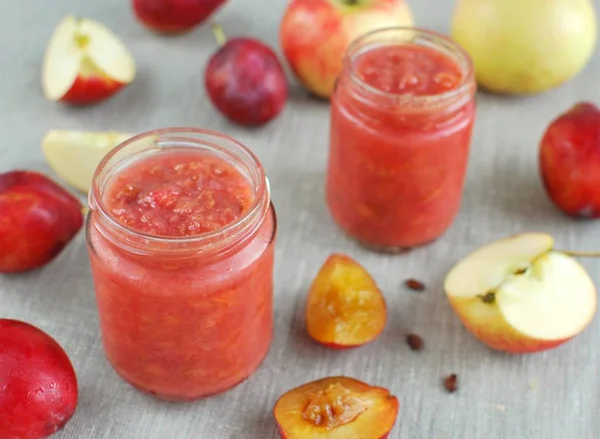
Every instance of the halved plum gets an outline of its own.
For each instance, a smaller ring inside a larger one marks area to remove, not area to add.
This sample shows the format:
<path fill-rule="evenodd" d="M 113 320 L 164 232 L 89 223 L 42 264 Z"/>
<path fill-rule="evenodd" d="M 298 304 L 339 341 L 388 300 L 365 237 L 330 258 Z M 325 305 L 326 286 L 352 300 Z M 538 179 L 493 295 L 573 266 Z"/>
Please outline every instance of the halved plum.
<path fill-rule="evenodd" d="M 285 439 L 385 439 L 394 426 L 399 409 L 399 400 L 385 388 L 373 386 L 349 377 L 339 376 L 326 378 L 308 383 L 287 392 L 279 398 L 274 407 L 274 414 L 281 437 Z"/>
<path fill-rule="evenodd" d="M 387 308 L 384 298 L 372 277 L 362 266 L 348 256 L 340 254 L 333 254 L 327 259 L 314 280 L 309 291 L 306 309 L 306 325 L 308 333 L 312 339 L 329 347 L 339 349 L 357 347 L 373 341 L 384 329 L 387 318 Z"/>

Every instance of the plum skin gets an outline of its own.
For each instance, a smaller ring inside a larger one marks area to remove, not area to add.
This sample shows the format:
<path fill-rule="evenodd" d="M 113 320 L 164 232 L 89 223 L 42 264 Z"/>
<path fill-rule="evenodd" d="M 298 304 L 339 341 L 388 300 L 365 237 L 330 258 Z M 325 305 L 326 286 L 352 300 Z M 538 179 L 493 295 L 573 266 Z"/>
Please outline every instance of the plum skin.
<path fill-rule="evenodd" d="M 132 0 L 132 8 L 138 20 L 149 28 L 159 32 L 172 33 L 178 33 L 187 31 L 200 24 L 216 11 L 227 0 Z"/>
<path fill-rule="evenodd" d="M 0 273 L 16 273 L 31 270 L 46 264 L 56 257 L 80 230 L 83 224 L 83 216 L 79 200 L 47 177 L 37 172 L 17 170 L 0 175 Z"/>
<path fill-rule="evenodd" d="M 0 394 L 0 438 L 38 439 L 45 438 L 62 429 L 75 413 L 78 400 L 78 384 L 74 369 L 66 353 L 54 339 L 39 329 L 25 322 L 7 319 L 0 319 L 0 386 L 3 390 Z"/>
<path fill-rule="evenodd" d="M 569 216 L 585 219 L 591 219 L 600 218 L 600 174 L 600 111 L 594 103 L 582 101 L 572 106 L 569 110 L 561 114 L 549 124 L 540 143 L 539 156 L 539 170 L 546 193 L 555 206 Z"/>
<path fill-rule="evenodd" d="M 246 38 L 236 38 L 228 41 L 211 57 L 205 71 L 205 86 L 209 97 L 213 104 L 218 110 L 232 121 L 242 125 L 261 125 L 276 117 L 282 110 L 286 102 L 288 93 L 286 76 L 282 66 L 276 55 L 268 46 L 257 40 Z"/>

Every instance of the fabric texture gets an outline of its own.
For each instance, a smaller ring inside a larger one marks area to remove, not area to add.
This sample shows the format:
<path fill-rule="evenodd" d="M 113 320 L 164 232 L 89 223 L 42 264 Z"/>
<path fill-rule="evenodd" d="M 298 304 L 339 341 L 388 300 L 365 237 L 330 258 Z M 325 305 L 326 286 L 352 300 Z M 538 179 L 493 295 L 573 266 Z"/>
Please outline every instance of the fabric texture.
<path fill-rule="evenodd" d="M 559 349 L 534 355 L 512 356 L 490 351 L 465 330 L 452 311 L 442 290 L 443 277 L 458 258 L 490 240 L 519 232 L 538 230 L 554 234 L 559 248 L 589 250 L 600 249 L 600 222 L 572 220 L 560 214 L 546 198 L 537 170 L 538 144 L 549 121 L 580 99 L 600 102 L 600 56 L 596 56 L 580 76 L 555 91 L 529 98 L 508 98 L 479 93 L 476 123 L 462 208 L 451 229 L 437 242 L 401 255 L 387 256 L 364 250 L 338 231 L 324 204 L 324 176 L 328 146 L 329 104 L 309 97 L 293 80 L 288 104 L 280 117 L 261 129 L 244 129 L 230 124 L 211 107 L 203 86 L 204 65 L 217 46 L 208 24 L 182 36 L 166 37 L 152 33 L 136 21 L 126 0 L 67 1 L 28 0 L 0 2 L 1 35 L 0 106 L 3 134 L 0 146 L 0 173 L 17 168 L 50 172 L 40 149 L 40 141 L 48 129 L 114 130 L 134 133 L 167 126 L 196 126 L 224 132 L 253 148 L 268 172 L 279 221 L 275 277 L 275 335 L 268 357 L 255 375 L 229 392 L 193 403 L 177 404 L 156 401 L 122 382 L 106 361 L 101 348 L 97 314 L 83 230 L 53 264 L 24 275 L 0 276 L 0 316 L 24 320 L 44 329 L 62 344 L 74 363 L 81 388 L 77 413 L 56 439 L 269 439 L 278 437 L 272 413 L 276 399 L 287 390 L 313 379 L 342 374 L 391 389 L 402 405 L 391 439 L 595 439 L 600 431 L 600 321 L 596 318 L 585 332 Z M 136 81 L 119 95 L 98 105 L 77 109 L 44 100 L 39 78 L 45 46 L 56 25 L 67 13 L 97 19 L 114 30 L 131 50 L 139 67 Z M 380 285 L 388 304 L 389 318 L 385 332 L 372 344 L 349 351 L 331 351 L 310 341 L 304 329 L 304 305 L 308 286 L 322 263 L 331 252 L 346 252 L 365 266 Z M 279 52 L 278 27 L 286 2 L 282 0 L 231 0 L 214 16 L 230 36 L 254 36 L 270 43 Z M 450 0 L 411 0 L 418 25 L 445 32 L 449 29 L 453 5 Z M 424 350 L 415 353 L 404 343 L 407 332 L 418 333 L 424 340 Z M 458 374 L 459 390 L 451 395 L 443 388 L 443 378 L 452 372 Z M 426 291 L 417 294 L 402 287 L 407 278 L 417 278 L 426 284 Z M 582 262 L 600 286 L 600 262 L 590 259 Z"/>

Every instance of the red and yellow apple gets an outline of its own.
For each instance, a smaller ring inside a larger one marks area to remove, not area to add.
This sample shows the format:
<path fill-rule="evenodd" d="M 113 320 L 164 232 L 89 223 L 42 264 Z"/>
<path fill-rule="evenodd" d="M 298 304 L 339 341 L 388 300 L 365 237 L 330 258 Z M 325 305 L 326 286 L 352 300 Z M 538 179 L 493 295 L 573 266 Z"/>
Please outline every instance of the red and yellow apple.
<path fill-rule="evenodd" d="M 546 190 L 549 197 L 558 208 L 569 215 L 586 218 L 600 218 L 600 109 L 594 104 L 590 102 L 580 102 L 575 105 L 552 121 L 545 132 L 540 145 L 539 156 L 540 172 Z"/>
<path fill-rule="evenodd" d="M 292 70 L 301 83 L 312 93 L 322 98 L 329 98 L 333 90 L 335 81 L 342 69 L 344 53 L 349 44 L 361 35 L 377 29 L 399 26 L 412 26 L 414 22 L 412 11 L 404 0 L 294 0 L 289 3 L 280 26 L 280 40 L 283 52 Z"/>
<path fill-rule="evenodd" d="M 91 104 L 109 98 L 134 80 L 136 72 L 135 63 L 129 51 L 110 29 L 96 21 L 84 18 L 80 19 L 68 15 L 58 26 L 51 38 L 44 59 L 42 77 L 43 90 L 47 99 L 78 105 Z"/>
<path fill-rule="evenodd" d="M 340 349 L 356 347 L 370 342 L 377 338 L 385 328 L 387 317 L 387 310 L 384 298 L 374 280 L 364 268 L 355 261 L 346 255 L 334 254 L 329 257 L 319 271 L 310 288 L 306 308 L 306 325 L 309 336 L 316 341 L 328 347 Z"/>
<path fill-rule="evenodd" d="M 169 33 L 179 33 L 187 31 L 202 23 L 207 19 L 221 6 L 227 1 L 225 0 L 132 0 L 132 8 L 138 20 L 147 27 L 158 32 Z"/>
<path fill-rule="evenodd" d="M 44 175 L 31 171 L 14 171 L 0 174 L 0 273 L 15 273 L 34 269 L 43 266 L 55 258 L 80 230 L 83 224 L 82 206 L 79 200 Z"/>
<path fill-rule="evenodd" d="M 464 325 L 482 342 L 494 349 L 511 353 L 530 353 L 554 348 L 574 337 L 585 329 L 591 322 L 596 312 L 597 298 L 595 286 L 584 268 L 570 255 L 553 249 L 554 239 L 545 233 L 524 233 L 495 241 L 476 250 L 457 263 L 446 276 L 444 287 L 450 304 Z"/>
<path fill-rule="evenodd" d="M 274 416 L 282 439 L 341 439 L 356 438 L 383 439 L 387 437 L 394 426 L 399 409 L 399 400 L 385 388 L 373 386 L 352 378 L 340 376 L 326 378 L 307 383 L 287 392 L 279 398 L 274 407 Z"/>
<path fill-rule="evenodd" d="M 73 416 L 78 402 L 78 384 L 74 369 L 65 351 L 52 337 L 32 325 L 17 320 L 0 319 L 0 390 L 0 438 L 40 439 L 49 437 L 64 427 Z"/>

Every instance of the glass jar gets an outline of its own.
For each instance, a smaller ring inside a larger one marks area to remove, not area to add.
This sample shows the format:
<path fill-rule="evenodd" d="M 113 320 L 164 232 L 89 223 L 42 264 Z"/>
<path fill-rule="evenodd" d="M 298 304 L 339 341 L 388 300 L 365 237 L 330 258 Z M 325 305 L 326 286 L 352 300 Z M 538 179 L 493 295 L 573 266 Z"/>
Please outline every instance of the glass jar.
<path fill-rule="evenodd" d="M 334 219 L 345 232 L 361 243 L 376 250 L 394 252 L 427 243 L 441 236 L 451 224 L 459 210 L 475 114 L 475 96 L 476 86 L 472 63 L 466 52 L 448 38 L 434 32 L 412 28 L 390 28 L 375 31 L 360 37 L 347 50 L 342 71 L 331 99 L 330 145 L 326 185 L 327 204 Z M 445 73 L 444 68 L 455 69 L 454 74 Z"/>
<path fill-rule="evenodd" d="M 272 312 L 274 245 L 276 233 L 276 216 L 270 201 L 269 185 L 262 167 L 255 155 L 235 140 L 217 133 L 187 128 L 172 128 L 141 134 L 123 143 L 105 157 L 95 172 L 89 198 L 90 210 L 86 227 L 88 247 L 96 295 L 104 350 L 109 361 L 122 378 L 137 388 L 163 399 L 190 400 L 221 392 L 241 382 L 254 372 L 266 355 L 272 338 Z M 179 236 L 161 236 L 145 232 L 119 221 L 114 210 L 108 207 L 110 184 L 134 164 L 157 159 L 159 172 L 167 153 L 180 150 L 225 160 L 247 179 L 253 192 L 252 204 L 245 213 L 222 227 L 195 235 Z"/>

